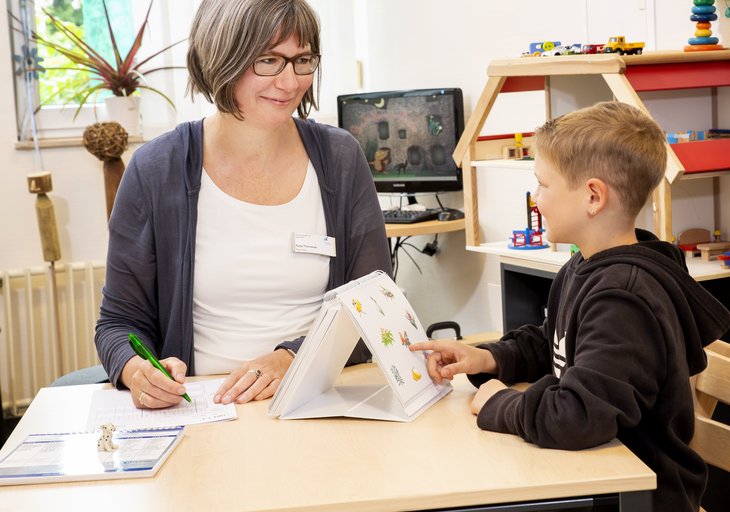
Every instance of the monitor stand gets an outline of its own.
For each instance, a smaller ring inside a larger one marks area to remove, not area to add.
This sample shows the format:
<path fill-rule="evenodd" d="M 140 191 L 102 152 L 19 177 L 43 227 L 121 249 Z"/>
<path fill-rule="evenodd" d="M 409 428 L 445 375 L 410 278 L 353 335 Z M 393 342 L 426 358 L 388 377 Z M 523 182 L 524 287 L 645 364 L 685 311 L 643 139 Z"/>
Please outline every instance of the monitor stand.
<path fill-rule="evenodd" d="M 418 202 L 417 195 L 430 195 L 427 193 L 411 193 L 383 194 L 387 195 L 395 196 L 399 197 L 398 206 L 390 206 L 389 209 L 408 210 L 412 211 L 417 210 L 435 212 L 441 212 L 452 211 L 462 215 L 463 219 L 463 212 L 444 207 L 439 198 L 439 193 L 434 191 L 434 195 L 438 204 L 436 207 L 427 207 Z"/>
<path fill-rule="evenodd" d="M 404 205 L 402 199 L 401 200 L 400 209 L 404 210 L 417 211 L 425 211 L 430 209 L 419 203 L 415 194 L 404 194 L 404 195 L 407 200 L 407 205 Z"/>

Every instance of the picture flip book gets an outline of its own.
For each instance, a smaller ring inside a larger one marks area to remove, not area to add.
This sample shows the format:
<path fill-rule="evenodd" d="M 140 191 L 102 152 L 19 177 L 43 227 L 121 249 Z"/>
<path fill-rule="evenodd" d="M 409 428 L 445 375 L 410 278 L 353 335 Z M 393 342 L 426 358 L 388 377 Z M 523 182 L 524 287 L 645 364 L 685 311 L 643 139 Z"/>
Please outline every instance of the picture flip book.
<path fill-rule="evenodd" d="M 301 347 L 270 404 L 269 414 L 284 419 L 298 419 L 342 416 L 407 422 L 412 420 L 452 390 L 450 383 L 436 385 L 427 374 L 425 354 L 421 352 L 410 352 L 408 345 L 428 339 L 413 309 L 394 281 L 385 272 L 377 271 L 326 293 L 319 315 L 313 323 Z M 365 342 L 387 381 L 387 385 L 335 386 L 335 382 L 360 337 Z"/>

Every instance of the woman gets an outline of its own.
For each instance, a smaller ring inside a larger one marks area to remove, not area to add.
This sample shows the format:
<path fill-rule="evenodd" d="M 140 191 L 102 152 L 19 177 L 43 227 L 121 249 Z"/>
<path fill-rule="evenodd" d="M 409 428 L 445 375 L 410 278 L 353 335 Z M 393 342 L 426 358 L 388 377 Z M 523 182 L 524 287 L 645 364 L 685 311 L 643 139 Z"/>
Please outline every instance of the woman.
<path fill-rule="evenodd" d="M 203 0 L 193 20 L 188 49 L 189 93 L 200 93 L 217 106 L 217 113 L 200 121 L 185 123 L 140 148 L 130 161 L 119 190 L 111 218 L 106 283 L 95 339 L 99 356 L 114 385 L 129 388 L 136 407 L 161 408 L 180 403 L 185 375 L 230 374 L 213 398 L 216 403 L 241 403 L 273 396 L 320 307 L 324 292 L 378 269 L 391 270 L 382 214 L 368 166 L 356 141 L 345 131 L 303 120 L 316 103 L 312 78 L 319 65 L 319 26 L 316 14 L 304 0 Z M 162 361 L 175 380 L 169 379 L 133 352 L 126 338 L 133 331 Z M 361 341 L 350 358 L 350 365 L 368 360 L 369 352 Z M 309 242 L 295 252 L 293 237 Z M 295 109 L 301 119 L 291 117 Z"/>

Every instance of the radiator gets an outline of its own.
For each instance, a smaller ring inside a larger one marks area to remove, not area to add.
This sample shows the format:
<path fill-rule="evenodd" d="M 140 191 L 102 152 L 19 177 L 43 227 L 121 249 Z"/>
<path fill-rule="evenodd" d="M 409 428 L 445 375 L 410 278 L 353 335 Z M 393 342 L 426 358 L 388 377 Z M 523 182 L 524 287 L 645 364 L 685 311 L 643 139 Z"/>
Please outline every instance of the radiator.
<path fill-rule="evenodd" d="M 51 266 L 0 272 L 0 388 L 3 409 L 8 416 L 21 416 L 40 388 L 50 385 L 57 377 L 74 370 L 98 364 L 93 338 L 95 325 L 98 316 L 105 273 L 104 263 L 90 262 L 84 263 L 59 264 L 55 265 L 55 295 Z"/>

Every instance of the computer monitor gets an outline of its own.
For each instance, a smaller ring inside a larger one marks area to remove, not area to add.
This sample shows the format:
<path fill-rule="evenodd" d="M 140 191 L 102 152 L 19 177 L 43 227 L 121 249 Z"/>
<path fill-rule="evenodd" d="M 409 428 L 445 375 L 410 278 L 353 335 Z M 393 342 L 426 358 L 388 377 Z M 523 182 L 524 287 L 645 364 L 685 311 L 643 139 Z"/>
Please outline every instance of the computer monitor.
<path fill-rule="evenodd" d="M 462 91 L 456 87 L 435 89 L 408 90 L 342 95 L 338 97 L 338 125 L 352 134 L 362 147 L 370 167 L 377 191 L 381 193 L 394 192 L 412 195 L 416 193 L 462 190 L 461 170 L 451 156 L 463 131 L 464 123 Z"/>

